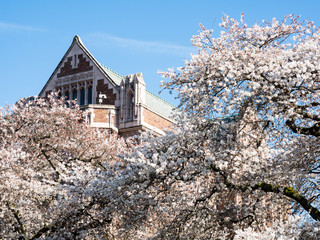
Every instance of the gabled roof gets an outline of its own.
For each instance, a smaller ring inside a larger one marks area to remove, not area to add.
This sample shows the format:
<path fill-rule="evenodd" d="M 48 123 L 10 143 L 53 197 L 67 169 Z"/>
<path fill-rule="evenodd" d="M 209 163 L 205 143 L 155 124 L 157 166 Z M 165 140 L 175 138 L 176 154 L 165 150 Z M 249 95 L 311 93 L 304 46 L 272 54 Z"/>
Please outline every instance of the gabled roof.
<path fill-rule="evenodd" d="M 123 79 L 122 78 L 119 74 L 117 74 L 113 71 L 102 65 L 97 61 L 89 51 L 83 44 L 79 36 L 77 34 L 73 39 L 72 43 L 54 71 L 45 85 L 41 91 L 39 95 L 43 95 L 42 94 L 48 85 L 50 81 L 57 72 L 65 60 L 75 44 L 77 44 L 80 48 L 95 65 L 106 77 L 115 86 L 119 86 L 121 81 L 121 79 L 119 82 L 119 78 Z"/>
<path fill-rule="evenodd" d="M 176 108 L 175 106 L 171 104 L 154 94 L 148 91 L 146 91 L 145 99 L 146 101 L 146 105 L 151 109 L 168 118 L 170 118 L 172 113 L 173 109 Z"/>
<path fill-rule="evenodd" d="M 118 73 L 111 69 L 101 64 L 100 64 L 104 70 L 111 78 L 114 82 L 115 83 L 119 86 L 120 86 L 121 82 L 121 81 L 123 78 L 123 76 L 122 76 Z"/>
<path fill-rule="evenodd" d="M 39 95 L 41 96 L 45 90 L 48 85 L 50 81 L 60 68 L 62 64 L 63 64 L 69 53 L 75 45 L 76 43 L 80 48 L 93 63 L 101 72 L 101 73 L 105 75 L 115 87 L 120 86 L 121 82 L 124 78 L 123 76 L 98 62 L 89 51 L 83 44 L 79 36 L 77 34 L 73 39 L 72 43 L 57 66 L 47 82 L 41 91 Z M 168 118 L 170 118 L 171 113 L 175 106 L 169 103 L 152 93 L 146 90 L 146 106 L 152 110 Z"/>

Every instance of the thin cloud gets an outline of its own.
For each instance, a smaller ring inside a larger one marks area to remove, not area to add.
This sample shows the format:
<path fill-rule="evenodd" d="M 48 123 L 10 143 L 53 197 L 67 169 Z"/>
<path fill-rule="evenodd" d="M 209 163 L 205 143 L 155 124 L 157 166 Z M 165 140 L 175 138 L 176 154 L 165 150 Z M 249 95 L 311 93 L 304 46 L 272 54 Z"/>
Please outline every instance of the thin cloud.
<path fill-rule="evenodd" d="M 99 41 L 100 45 L 102 43 L 119 47 L 132 50 L 136 50 L 141 52 L 145 52 L 161 54 L 171 54 L 184 55 L 188 54 L 188 55 L 192 52 L 194 52 L 194 48 L 188 47 L 157 41 L 147 41 L 125 38 L 119 37 L 103 33 L 90 34 L 89 38 L 95 41 Z"/>
<path fill-rule="evenodd" d="M 42 29 L 29 26 L 25 25 L 21 25 L 13 24 L 10 23 L 0 22 L 0 30 L 15 30 L 32 31 L 42 31 Z"/>

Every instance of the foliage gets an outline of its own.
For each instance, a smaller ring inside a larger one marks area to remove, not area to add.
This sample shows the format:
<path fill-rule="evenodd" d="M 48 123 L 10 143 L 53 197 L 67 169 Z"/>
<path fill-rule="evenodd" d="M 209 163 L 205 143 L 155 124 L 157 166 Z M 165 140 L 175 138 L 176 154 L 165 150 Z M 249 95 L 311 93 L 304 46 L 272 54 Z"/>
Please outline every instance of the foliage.
<path fill-rule="evenodd" d="M 225 16 L 220 26 L 224 29 L 216 39 L 211 36 L 213 32 L 201 26 L 203 32 L 193 38 L 193 43 L 198 49 L 198 54 L 192 56 L 191 61 L 186 61 L 186 65 L 177 72 L 173 70 L 162 74 L 172 81 L 164 83 L 164 87 L 178 92 L 181 106 L 191 122 L 196 126 L 204 126 L 209 129 L 212 124 L 211 119 L 218 116 L 234 116 L 234 120 L 229 126 L 235 134 L 234 138 L 230 137 L 228 141 L 221 141 L 220 149 L 209 145 L 211 163 L 222 177 L 226 191 L 235 190 L 240 193 L 250 192 L 251 215 L 264 215 L 266 204 L 255 206 L 264 194 L 269 193 L 269 201 L 284 217 L 286 212 L 285 201 L 293 201 L 297 211 L 306 210 L 314 220 L 320 221 L 319 211 L 315 208 L 319 206 L 319 136 L 320 132 L 319 103 L 320 85 L 319 72 L 320 30 L 309 21 L 300 21 L 299 17 L 287 16 L 280 22 L 274 19 L 261 25 L 247 26 L 242 15 L 240 22 Z M 266 224 L 256 218 L 252 224 L 257 230 Z M 274 201 L 280 198 L 284 201 L 281 205 Z M 194 127 L 202 131 L 202 127 Z"/>
<path fill-rule="evenodd" d="M 301 239 L 305 240 L 310 239 L 319 239 L 320 235 L 319 226 L 319 222 L 311 224 L 305 222 L 303 218 L 298 216 L 290 216 L 287 221 L 275 221 L 271 227 L 266 227 L 262 232 L 258 232 L 249 227 L 243 230 L 237 230 L 237 234 L 234 240 L 253 240 L 257 239 L 266 240 L 272 240 Z"/>
<path fill-rule="evenodd" d="M 102 220 L 95 201 L 91 196 L 86 196 L 85 190 L 90 181 L 96 177 L 105 162 L 115 160 L 115 153 L 125 150 L 124 141 L 108 133 L 89 127 L 84 121 L 85 113 L 76 106 L 68 109 L 62 100 L 57 100 L 54 94 L 47 99 L 22 99 L 11 108 L 2 109 L 0 119 L 0 223 L 0 238 L 11 239 L 35 239 L 42 236 L 60 238 L 71 238 L 71 236 L 81 236 L 81 232 L 93 233 L 95 229 L 99 229 L 107 219 Z"/>

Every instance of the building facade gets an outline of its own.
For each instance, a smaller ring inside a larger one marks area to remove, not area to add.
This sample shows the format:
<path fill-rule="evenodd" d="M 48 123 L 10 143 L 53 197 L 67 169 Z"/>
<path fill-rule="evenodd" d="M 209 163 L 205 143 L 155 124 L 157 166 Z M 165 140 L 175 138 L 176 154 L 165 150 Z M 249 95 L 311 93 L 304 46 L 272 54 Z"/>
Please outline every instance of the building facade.
<path fill-rule="evenodd" d="M 170 117 L 174 106 L 158 97 L 147 90 L 143 78 L 142 73 L 133 74 L 126 76 L 122 76 L 99 63 L 86 48 L 79 37 L 75 36 L 71 45 L 39 94 L 40 97 L 45 97 L 52 92 L 56 92 L 67 100 L 74 100 L 79 104 L 82 109 L 88 110 L 88 121 L 92 127 L 106 128 L 118 133 L 119 135 L 126 136 L 134 135 L 141 131 L 149 130 L 157 134 L 162 135 L 164 129 L 170 129 L 174 121 Z"/>

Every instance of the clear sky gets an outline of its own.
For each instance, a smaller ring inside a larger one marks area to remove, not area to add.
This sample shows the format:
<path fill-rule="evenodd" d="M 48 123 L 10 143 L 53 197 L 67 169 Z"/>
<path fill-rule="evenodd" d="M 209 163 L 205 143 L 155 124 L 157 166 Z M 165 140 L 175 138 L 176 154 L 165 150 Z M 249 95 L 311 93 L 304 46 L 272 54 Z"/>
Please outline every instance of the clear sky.
<path fill-rule="evenodd" d="M 199 33 L 199 23 L 203 23 L 206 27 L 215 29 L 219 32 L 218 25 L 224 13 L 239 20 L 241 12 L 245 13 L 246 20 L 249 24 L 260 23 L 262 19 L 270 20 L 274 17 L 280 19 L 285 15 L 292 13 L 299 15 L 304 19 L 314 21 L 316 25 L 320 27 L 320 0 L 314 0 L 224 0 L 192 0 L 170 0 L 150 0 L 146 1 L 132 0 L 125 1 L 91 0 L 3 0 L 0 5 L 0 107 L 7 103 L 14 104 L 17 99 L 38 94 L 58 64 L 70 45 L 74 36 L 79 35 L 87 48 L 99 62 L 123 75 L 142 72 L 148 89 L 156 94 L 160 89 L 161 76 L 157 74 L 158 70 L 166 70 L 172 67 L 183 66 L 184 60 L 190 58 L 190 53 L 196 51 L 192 47 L 190 41 L 191 37 Z M 176 100 L 166 92 L 160 96 L 172 103 L 177 104 Z"/>

